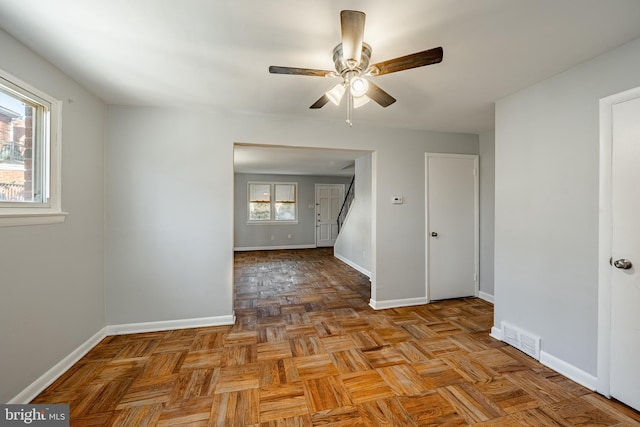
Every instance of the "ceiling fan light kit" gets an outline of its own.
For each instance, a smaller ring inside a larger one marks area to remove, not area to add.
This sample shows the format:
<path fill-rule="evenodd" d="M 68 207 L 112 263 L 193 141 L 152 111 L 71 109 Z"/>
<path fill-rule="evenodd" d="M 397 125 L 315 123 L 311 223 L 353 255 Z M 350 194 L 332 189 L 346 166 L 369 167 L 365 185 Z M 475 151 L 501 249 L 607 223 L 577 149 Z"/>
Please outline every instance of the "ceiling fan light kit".
<path fill-rule="evenodd" d="M 373 100 L 383 107 L 387 107 L 397 100 L 367 78 L 438 63 L 442 61 L 444 50 L 440 47 L 369 65 L 372 51 L 372 47 L 363 41 L 364 31 L 365 15 L 362 11 L 344 10 L 340 12 L 341 24 L 342 42 L 333 49 L 333 59 L 336 71 L 332 71 L 290 67 L 270 66 L 269 72 L 275 74 L 285 74 L 309 76 L 342 78 L 342 82 L 336 85 L 320 97 L 310 108 L 319 109 L 329 102 L 339 105 L 346 92 L 347 104 L 347 117 L 346 121 L 351 127 L 352 123 L 351 117 L 353 108 L 358 108 Z"/>
<path fill-rule="evenodd" d="M 345 92 L 345 89 L 344 84 L 340 83 L 333 87 L 332 89 L 325 93 L 325 94 L 329 99 L 329 100 L 337 106 L 338 105 L 339 105 L 342 98 Z"/>

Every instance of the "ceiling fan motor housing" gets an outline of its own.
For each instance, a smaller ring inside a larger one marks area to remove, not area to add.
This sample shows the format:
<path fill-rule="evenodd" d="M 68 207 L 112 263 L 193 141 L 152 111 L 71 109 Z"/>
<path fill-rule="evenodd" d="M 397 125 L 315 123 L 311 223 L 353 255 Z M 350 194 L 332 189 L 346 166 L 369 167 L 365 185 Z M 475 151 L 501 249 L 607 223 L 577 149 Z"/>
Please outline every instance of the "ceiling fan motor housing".
<path fill-rule="evenodd" d="M 333 49 L 333 58 L 336 70 L 339 75 L 346 77 L 346 74 L 350 71 L 356 71 L 358 75 L 359 75 L 366 71 L 368 67 L 372 51 L 371 46 L 366 43 L 362 43 L 362 51 L 360 63 L 352 67 L 349 66 L 344 59 L 342 42 Z"/>

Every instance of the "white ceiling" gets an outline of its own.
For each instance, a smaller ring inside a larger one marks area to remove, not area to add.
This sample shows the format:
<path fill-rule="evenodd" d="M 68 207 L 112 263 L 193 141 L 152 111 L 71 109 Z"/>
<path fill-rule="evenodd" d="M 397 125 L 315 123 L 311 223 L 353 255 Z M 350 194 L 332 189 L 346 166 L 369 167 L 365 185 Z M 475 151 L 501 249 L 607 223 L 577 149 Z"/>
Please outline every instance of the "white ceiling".
<path fill-rule="evenodd" d="M 365 41 L 373 47 L 372 63 L 439 46 L 444 48 L 443 63 L 377 77 L 374 81 L 398 100 L 386 110 L 372 102 L 355 111 L 354 118 L 358 125 L 370 123 L 419 129 L 477 133 L 494 128 L 494 101 L 640 36 L 640 0 L 631 0 L 357 0 L 0 0 L 0 27 L 37 52 L 109 104 L 203 106 L 209 109 L 345 122 L 345 106 L 336 107 L 330 104 L 317 111 L 307 108 L 337 82 L 326 78 L 268 74 L 268 66 L 274 65 L 333 70 L 332 50 L 340 41 L 339 11 L 348 8 L 366 12 Z"/>

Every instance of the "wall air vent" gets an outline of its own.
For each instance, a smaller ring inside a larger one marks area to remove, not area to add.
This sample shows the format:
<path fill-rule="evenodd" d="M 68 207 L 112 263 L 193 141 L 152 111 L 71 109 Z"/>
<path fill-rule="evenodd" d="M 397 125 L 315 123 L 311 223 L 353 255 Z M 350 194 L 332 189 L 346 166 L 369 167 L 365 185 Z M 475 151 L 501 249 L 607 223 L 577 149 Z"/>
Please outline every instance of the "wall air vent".
<path fill-rule="evenodd" d="M 509 344 L 537 360 L 540 360 L 540 353 L 541 339 L 538 337 L 512 325 L 506 322 L 501 322 L 503 337 L 503 341 Z"/>
<path fill-rule="evenodd" d="M 518 330 L 503 322 L 502 324 L 503 336 L 503 341 L 519 349 L 519 337 Z"/>

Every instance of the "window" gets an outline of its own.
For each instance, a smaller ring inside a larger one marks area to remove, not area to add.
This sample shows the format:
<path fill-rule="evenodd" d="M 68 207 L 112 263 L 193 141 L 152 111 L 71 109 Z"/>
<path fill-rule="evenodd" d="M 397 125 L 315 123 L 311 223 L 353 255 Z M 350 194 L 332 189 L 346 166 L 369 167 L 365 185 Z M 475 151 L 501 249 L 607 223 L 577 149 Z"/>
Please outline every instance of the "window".
<path fill-rule="evenodd" d="M 267 222 L 276 223 L 297 223 L 297 183 L 248 182 L 248 223 L 263 223 Z"/>
<path fill-rule="evenodd" d="M 10 75 L 0 71 L 0 226 L 60 222 L 64 219 L 60 208 L 59 149 L 59 129 L 61 102 L 54 99 Z"/>

